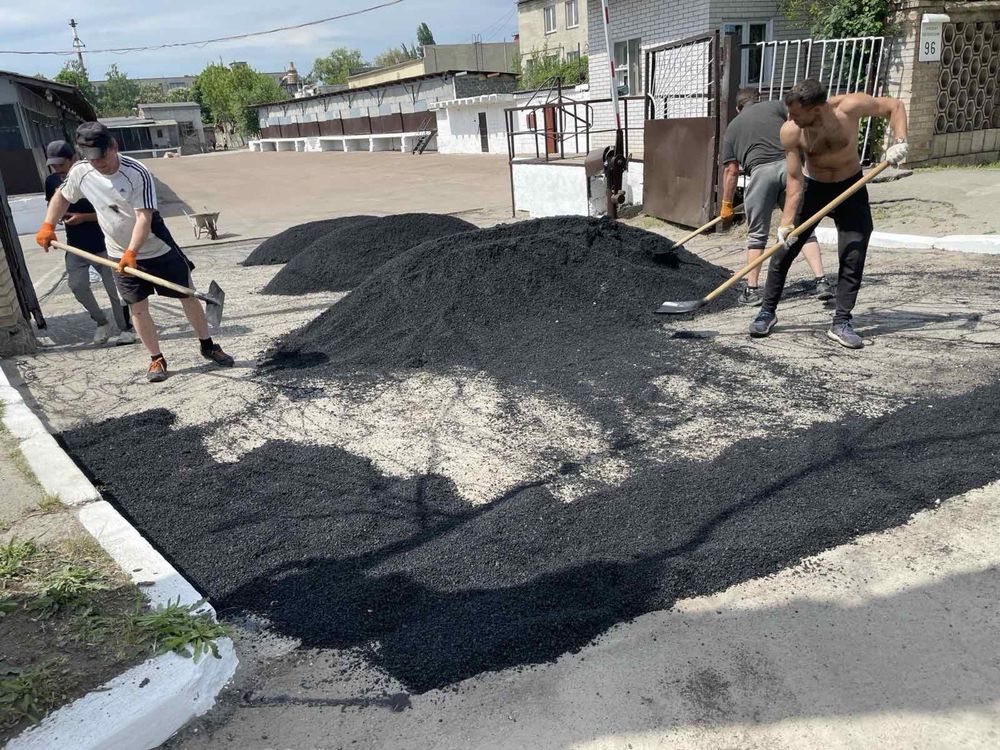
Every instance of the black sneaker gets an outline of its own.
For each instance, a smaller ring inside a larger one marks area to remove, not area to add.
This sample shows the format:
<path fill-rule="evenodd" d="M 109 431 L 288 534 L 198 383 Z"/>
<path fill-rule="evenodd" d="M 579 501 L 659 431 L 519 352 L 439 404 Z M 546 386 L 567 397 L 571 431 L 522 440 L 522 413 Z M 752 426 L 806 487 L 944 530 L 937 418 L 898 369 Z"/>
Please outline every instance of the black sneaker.
<path fill-rule="evenodd" d="M 827 332 L 827 337 L 847 348 L 854 349 L 859 349 L 863 348 L 864 344 L 861 338 L 853 329 L 849 321 L 842 323 L 834 323 Z"/>
<path fill-rule="evenodd" d="M 737 301 L 739 305 L 750 307 L 757 307 L 762 304 L 763 298 L 758 288 L 754 287 L 744 286 L 739 295 Z"/>
<path fill-rule="evenodd" d="M 234 358 L 223 351 L 220 345 L 214 343 L 211 348 L 202 348 L 201 351 L 202 356 L 210 360 L 223 367 L 232 367 L 234 364 Z"/>
<path fill-rule="evenodd" d="M 815 295 L 819 300 L 824 301 L 831 299 L 835 296 L 834 289 L 828 279 L 824 276 L 816 280 Z"/>
<path fill-rule="evenodd" d="M 168 377 L 167 370 L 167 363 L 163 357 L 158 357 L 150 362 L 147 373 L 147 380 L 152 383 L 165 381 Z"/>
<path fill-rule="evenodd" d="M 769 336 L 777 322 L 776 314 L 773 312 L 761 310 L 749 327 L 749 335 L 754 338 L 761 338 Z"/>

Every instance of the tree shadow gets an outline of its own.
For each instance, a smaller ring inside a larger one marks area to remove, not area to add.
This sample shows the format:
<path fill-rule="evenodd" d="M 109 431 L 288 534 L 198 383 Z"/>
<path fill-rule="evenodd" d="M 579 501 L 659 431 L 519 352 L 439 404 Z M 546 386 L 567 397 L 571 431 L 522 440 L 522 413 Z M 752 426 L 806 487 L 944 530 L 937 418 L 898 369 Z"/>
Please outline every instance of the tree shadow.
<path fill-rule="evenodd" d="M 473 506 L 462 499 L 449 479 L 435 475 L 396 478 L 382 474 L 370 461 L 334 447 L 271 441 L 234 463 L 217 463 L 203 446 L 207 427 L 173 429 L 173 416 L 163 409 L 83 427 L 63 435 L 66 446 L 106 494 L 223 612 L 248 611 L 270 619 L 275 629 L 310 646 L 367 648 L 371 659 L 418 693 L 487 671 L 546 661 L 576 650 L 616 623 L 671 606 L 677 599 L 718 591 L 745 580 L 766 575 L 854 537 L 905 523 L 912 513 L 994 480 L 1000 441 L 1000 386 L 986 386 L 963 396 L 920 403 L 876 419 L 816 425 L 780 440 L 738 442 L 713 461 L 632 462 L 630 478 L 566 504 L 554 498 L 543 481 L 528 482 L 487 505 Z M 170 487 L 170 502 L 163 502 L 163 487 Z M 141 477 L 128 467 L 142 464 Z"/>

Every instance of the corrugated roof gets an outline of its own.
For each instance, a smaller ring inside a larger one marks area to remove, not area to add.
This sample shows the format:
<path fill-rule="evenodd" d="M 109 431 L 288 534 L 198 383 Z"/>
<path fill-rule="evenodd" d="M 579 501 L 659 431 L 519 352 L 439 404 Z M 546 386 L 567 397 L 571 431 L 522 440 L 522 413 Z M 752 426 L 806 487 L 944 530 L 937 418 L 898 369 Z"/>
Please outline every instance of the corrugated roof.
<path fill-rule="evenodd" d="M 57 96 L 65 102 L 74 112 L 80 118 L 85 121 L 92 121 L 97 119 L 96 111 L 75 86 L 65 84 L 43 78 L 28 76 L 13 72 L 0 70 L 0 77 L 6 77 L 19 84 L 35 90 L 43 96 L 46 90 L 52 91 L 53 96 Z"/>

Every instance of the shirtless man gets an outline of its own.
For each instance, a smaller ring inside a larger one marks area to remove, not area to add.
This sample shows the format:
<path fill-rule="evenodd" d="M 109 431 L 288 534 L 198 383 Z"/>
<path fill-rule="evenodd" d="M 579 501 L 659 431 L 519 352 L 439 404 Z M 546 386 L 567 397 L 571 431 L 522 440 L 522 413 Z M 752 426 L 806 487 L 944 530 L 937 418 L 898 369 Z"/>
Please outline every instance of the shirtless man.
<path fill-rule="evenodd" d="M 895 140 L 885 153 L 884 159 L 894 165 L 903 163 L 908 153 L 906 112 L 902 102 L 888 97 L 877 98 L 859 93 L 827 98 L 826 88 L 816 79 L 807 79 L 793 87 L 784 98 L 790 117 L 781 130 L 781 142 L 785 152 L 787 171 L 786 199 L 777 236 L 787 246 L 771 257 L 761 310 L 750 326 L 749 334 L 756 338 L 769 336 L 777 321 L 776 310 L 790 265 L 807 241 L 805 235 L 789 242 L 787 237 L 797 224 L 810 217 L 862 177 L 857 140 L 860 120 L 867 116 L 887 117 Z M 873 229 L 867 189 L 863 188 L 831 212 L 838 231 L 839 276 L 836 291 L 836 311 L 827 337 L 848 348 L 861 349 L 864 343 L 851 326 L 852 312 L 861 283 L 869 239 Z"/>

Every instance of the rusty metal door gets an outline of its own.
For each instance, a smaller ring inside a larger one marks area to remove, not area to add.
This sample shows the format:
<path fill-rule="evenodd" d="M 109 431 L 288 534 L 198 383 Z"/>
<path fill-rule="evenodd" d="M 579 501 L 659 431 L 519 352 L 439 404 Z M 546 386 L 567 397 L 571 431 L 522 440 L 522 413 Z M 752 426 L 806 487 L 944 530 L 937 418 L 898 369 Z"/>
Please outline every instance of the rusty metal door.
<path fill-rule="evenodd" d="M 720 43 L 718 31 L 658 46 L 645 51 L 646 92 L 651 98 L 644 129 L 644 212 L 664 220 L 691 227 L 705 224 L 715 212 L 718 155 L 721 131 L 721 86 Z"/>
<path fill-rule="evenodd" d="M 552 106 L 543 107 L 544 119 L 546 154 L 557 154 L 559 150 L 557 122 L 556 107 Z"/>

